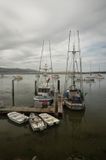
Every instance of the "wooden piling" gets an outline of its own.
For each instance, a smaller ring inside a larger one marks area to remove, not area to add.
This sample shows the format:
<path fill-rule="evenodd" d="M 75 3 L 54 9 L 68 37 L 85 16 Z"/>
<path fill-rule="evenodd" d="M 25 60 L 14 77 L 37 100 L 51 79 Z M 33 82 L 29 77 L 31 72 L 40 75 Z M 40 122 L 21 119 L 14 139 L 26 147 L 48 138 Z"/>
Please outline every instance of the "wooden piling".
<path fill-rule="evenodd" d="M 54 102 L 55 112 L 57 115 L 58 111 L 58 96 L 57 98 L 58 94 L 56 91 L 54 97 Z"/>
<path fill-rule="evenodd" d="M 58 80 L 57 83 L 57 88 L 59 94 L 60 92 L 60 80 Z"/>
<path fill-rule="evenodd" d="M 14 93 L 14 78 L 12 81 L 12 106 L 15 106 Z"/>
<path fill-rule="evenodd" d="M 35 97 L 37 94 L 37 81 L 35 79 Z"/>

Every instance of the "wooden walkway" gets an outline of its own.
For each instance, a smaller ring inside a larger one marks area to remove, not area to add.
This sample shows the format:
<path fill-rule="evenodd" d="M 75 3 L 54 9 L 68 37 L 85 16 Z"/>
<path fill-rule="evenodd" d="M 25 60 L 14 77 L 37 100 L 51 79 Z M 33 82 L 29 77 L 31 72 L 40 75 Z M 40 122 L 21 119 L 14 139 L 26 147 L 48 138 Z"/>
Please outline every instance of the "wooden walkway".
<path fill-rule="evenodd" d="M 23 113 L 28 113 L 28 114 L 32 112 L 37 113 L 48 113 L 58 116 L 62 116 L 63 114 L 63 108 L 62 101 L 63 101 L 61 97 L 62 96 L 58 96 L 57 101 L 52 104 L 52 106 L 44 106 L 39 103 L 37 105 L 37 103 L 32 106 L 4 106 L 0 107 L 0 112 L 1 116 L 3 114 L 7 114 L 9 112 L 14 112 L 12 111 Z"/>
<path fill-rule="evenodd" d="M 22 113 L 32 113 L 30 112 L 39 113 L 49 113 L 55 115 L 62 115 L 63 113 L 63 109 L 62 105 L 60 105 L 58 106 L 58 110 L 59 111 L 55 112 L 55 107 L 53 106 L 49 106 L 46 108 L 36 107 L 22 106 L 8 106 L 0 108 L 0 114 L 5 114 L 9 112 L 13 112 L 14 111 Z"/>

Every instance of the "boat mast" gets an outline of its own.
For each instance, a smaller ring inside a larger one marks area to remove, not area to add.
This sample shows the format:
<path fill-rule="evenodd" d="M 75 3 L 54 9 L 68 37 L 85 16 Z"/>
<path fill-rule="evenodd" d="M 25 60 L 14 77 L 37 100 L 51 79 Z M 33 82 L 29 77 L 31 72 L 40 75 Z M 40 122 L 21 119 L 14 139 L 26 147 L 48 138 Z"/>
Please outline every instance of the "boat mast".
<path fill-rule="evenodd" d="M 51 44 L 49 40 L 49 49 L 48 47 L 50 58 L 49 56 L 50 60 L 50 66 L 48 69 L 47 61 L 44 65 L 44 67 L 42 67 L 43 56 L 44 48 L 44 40 L 43 40 L 41 52 L 40 60 L 39 67 L 38 77 L 38 81 L 39 83 L 40 75 L 40 74 L 44 74 L 43 75 L 46 83 L 47 79 L 49 70 L 52 75 L 53 73 L 53 69 L 52 62 L 51 49 Z M 52 78 L 52 86 L 54 90 L 54 82 Z M 48 83 L 47 84 L 48 86 Z"/>
<path fill-rule="evenodd" d="M 52 76 L 53 74 L 53 67 L 52 62 L 51 49 L 51 43 L 49 39 L 49 50 L 50 56 L 50 60 L 51 68 L 50 66 L 51 72 Z M 54 81 L 52 77 L 52 83 L 53 87 L 52 85 L 54 91 Z"/>
<path fill-rule="evenodd" d="M 75 44 L 73 44 L 73 51 L 71 51 L 73 56 L 73 67 L 72 80 L 72 85 L 74 88 L 72 89 L 75 89 L 75 55 L 76 53 L 75 48 Z"/>
<path fill-rule="evenodd" d="M 81 55 L 80 42 L 79 31 L 77 31 L 78 39 L 78 47 L 79 53 L 80 65 L 80 88 L 83 92 L 83 82 L 82 69 L 82 62 Z"/>
<path fill-rule="evenodd" d="M 37 80 L 39 83 L 40 74 L 41 70 L 41 66 L 43 54 L 44 48 L 44 40 L 43 40 L 41 52 L 40 61 L 38 74 L 38 80 Z"/>
<path fill-rule="evenodd" d="M 69 58 L 70 46 L 70 41 L 71 33 L 71 29 L 69 32 L 68 47 L 67 55 L 66 64 L 66 69 L 65 82 L 64 91 L 67 87 L 68 77 L 68 68 Z"/>
<path fill-rule="evenodd" d="M 74 36 L 74 40 L 73 45 L 71 51 L 70 48 L 71 35 L 71 31 L 70 29 L 69 34 L 68 49 L 66 63 L 66 69 L 65 84 L 65 90 L 67 87 L 68 77 L 67 79 L 68 75 L 68 66 L 69 64 L 70 52 L 72 55 L 71 59 L 72 57 L 72 70 L 74 71 L 71 71 L 72 73 L 71 72 L 72 76 L 72 85 L 74 90 L 75 88 L 75 80 L 76 68 L 76 66 L 78 71 L 78 66 L 76 58 L 76 55 L 78 52 L 79 56 L 78 54 L 79 59 L 78 63 L 79 61 L 79 66 L 80 80 L 80 89 L 83 90 L 83 86 L 82 73 L 82 62 L 81 55 L 80 44 L 79 31 L 77 31 L 78 45 L 77 49 L 78 48 L 76 51 L 75 34 Z"/>

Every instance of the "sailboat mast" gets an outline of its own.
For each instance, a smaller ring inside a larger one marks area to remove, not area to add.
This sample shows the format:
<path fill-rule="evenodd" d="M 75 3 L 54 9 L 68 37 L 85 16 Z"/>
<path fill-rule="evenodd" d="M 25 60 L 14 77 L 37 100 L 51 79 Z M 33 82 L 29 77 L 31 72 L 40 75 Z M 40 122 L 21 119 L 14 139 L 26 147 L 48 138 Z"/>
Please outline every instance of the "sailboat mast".
<path fill-rule="evenodd" d="M 37 81 L 39 82 L 40 75 L 41 67 L 42 60 L 44 48 L 44 40 L 43 40 L 41 52 L 40 61 L 38 74 L 38 80 Z"/>
<path fill-rule="evenodd" d="M 71 31 L 70 29 L 69 36 L 68 45 L 68 49 L 66 63 L 66 69 L 65 84 L 65 89 L 67 88 L 68 74 L 68 69 L 70 54 L 71 52 L 72 64 L 72 72 L 71 70 L 72 74 L 72 85 L 75 90 L 75 80 L 76 76 L 75 78 L 76 74 L 76 66 L 78 71 L 78 65 L 76 59 L 76 55 L 78 52 L 79 61 L 78 59 L 79 65 L 80 80 L 80 89 L 83 90 L 83 84 L 82 69 L 82 62 L 81 55 L 80 44 L 79 31 L 77 31 L 77 40 L 78 38 L 77 42 L 78 40 L 78 46 L 76 51 L 75 33 L 74 35 L 74 39 L 73 46 L 72 45 L 70 49 L 71 35 Z"/>
<path fill-rule="evenodd" d="M 80 44 L 79 31 L 77 31 L 78 39 L 78 47 L 79 53 L 80 65 L 80 87 L 82 91 L 83 89 L 83 83 L 82 70 L 82 64 L 81 53 Z"/>
<path fill-rule="evenodd" d="M 73 49 L 72 53 L 73 57 L 73 71 L 72 76 L 73 74 L 72 79 L 72 84 L 75 90 L 75 56 L 76 52 L 75 49 L 75 45 L 73 43 Z"/>
<path fill-rule="evenodd" d="M 65 84 L 64 89 L 68 88 L 67 87 L 68 75 L 68 68 L 69 58 L 70 46 L 70 41 L 71 33 L 71 29 L 69 32 L 68 47 L 67 55 L 66 64 L 66 71 L 65 80 Z"/>
<path fill-rule="evenodd" d="M 52 62 L 51 49 L 51 44 L 49 39 L 49 49 L 50 57 L 51 69 L 50 67 L 51 71 L 52 76 L 53 74 L 53 67 Z M 54 81 L 52 77 L 52 83 L 53 87 L 52 85 L 53 89 L 54 89 Z"/>

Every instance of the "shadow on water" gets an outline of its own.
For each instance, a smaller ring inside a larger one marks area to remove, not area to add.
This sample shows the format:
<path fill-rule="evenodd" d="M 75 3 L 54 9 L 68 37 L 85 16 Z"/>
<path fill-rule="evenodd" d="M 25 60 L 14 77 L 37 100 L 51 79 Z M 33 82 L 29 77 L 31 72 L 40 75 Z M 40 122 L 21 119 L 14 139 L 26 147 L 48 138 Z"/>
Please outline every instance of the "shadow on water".
<path fill-rule="evenodd" d="M 19 127 L 22 128 L 20 127 L 27 128 L 28 128 L 28 122 L 27 122 L 20 124 L 14 122 L 9 119 L 7 119 L 8 123 L 11 123 L 9 124 L 13 125 L 17 127 Z"/>
<path fill-rule="evenodd" d="M 71 111 L 68 109 L 66 109 L 64 114 L 64 118 L 65 124 L 67 127 L 68 132 L 70 135 L 70 145 L 67 144 L 67 145 L 69 149 L 67 151 L 67 156 L 65 157 L 68 157 L 64 159 L 69 160 L 88 160 L 88 158 L 86 157 L 78 151 L 76 145 L 77 147 L 77 140 L 79 140 L 81 135 L 81 128 L 82 122 L 84 119 L 84 117 L 85 111 L 77 112 L 79 111 Z"/>
<path fill-rule="evenodd" d="M 85 132 L 84 130 L 84 126 L 86 122 L 85 117 L 86 110 L 82 112 L 79 112 L 71 111 L 67 109 L 68 110 L 65 110 L 64 118 L 65 124 L 67 127 L 67 131 L 69 135 L 70 133 L 70 141 L 69 139 L 70 143 L 66 145 L 68 146 L 66 147 L 68 147 L 66 156 L 65 160 L 99 160 L 99 157 L 95 156 L 95 154 L 86 150 L 89 148 L 87 146 L 87 141 L 89 141 L 88 136 L 84 134 L 86 134 L 86 126 L 85 128 Z M 94 139 L 94 137 L 90 137 L 90 139 Z"/>

